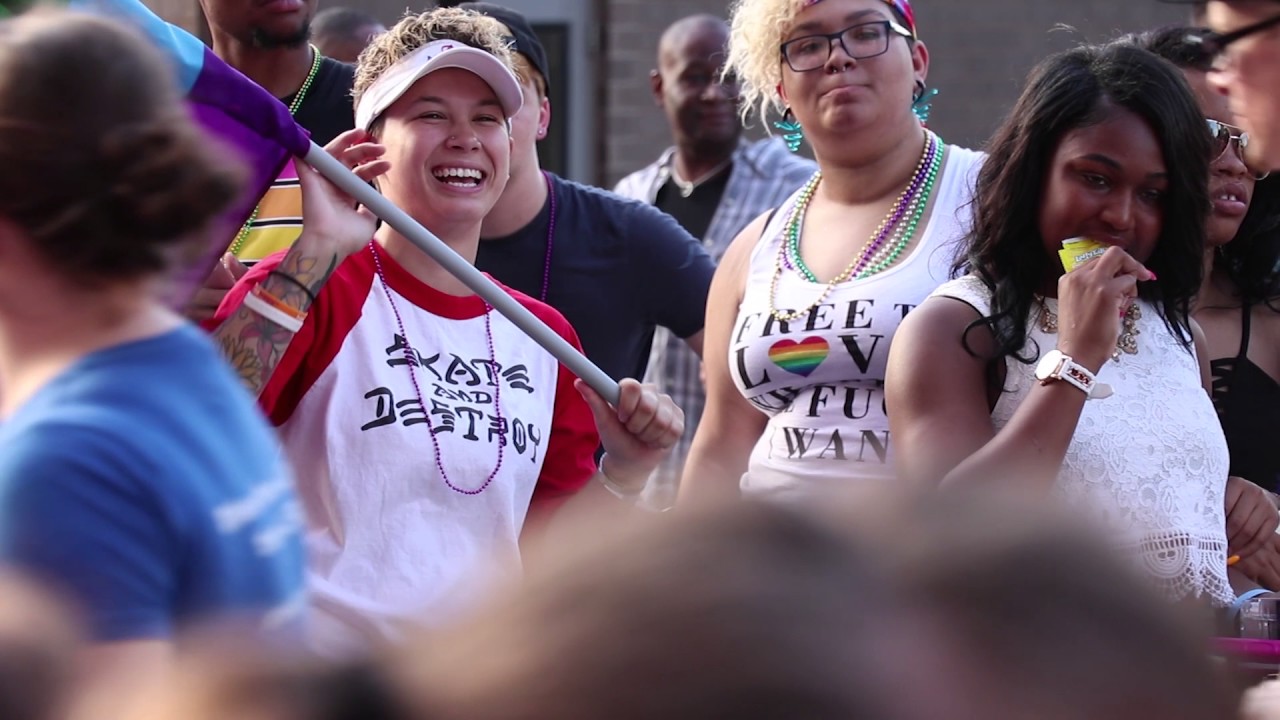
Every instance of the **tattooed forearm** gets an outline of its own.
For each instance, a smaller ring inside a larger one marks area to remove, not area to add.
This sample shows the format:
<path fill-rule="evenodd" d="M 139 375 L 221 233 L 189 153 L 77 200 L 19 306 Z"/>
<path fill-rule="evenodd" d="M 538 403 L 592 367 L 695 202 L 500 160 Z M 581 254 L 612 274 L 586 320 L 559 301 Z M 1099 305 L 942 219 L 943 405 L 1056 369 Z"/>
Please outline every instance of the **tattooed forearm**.
<path fill-rule="evenodd" d="M 218 328 L 214 335 L 225 355 L 250 392 L 256 397 L 270 379 L 293 339 L 293 333 L 242 305 Z M 261 287 L 290 306 L 303 311 L 309 311 L 312 297 L 318 294 L 340 262 L 340 258 L 332 252 L 316 254 L 309 252 L 301 241 L 288 254 L 274 272 L 262 280 Z"/>
<path fill-rule="evenodd" d="M 255 347 L 248 345 L 238 338 L 229 338 L 222 344 L 228 360 L 244 383 L 248 386 L 255 382 L 260 373 L 261 359 L 257 354 Z M 241 308 L 237 313 L 245 310 Z"/>
<path fill-rule="evenodd" d="M 290 305 L 304 310 L 308 308 L 312 297 L 316 295 L 327 281 L 339 263 L 339 259 L 334 255 L 324 258 L 307 255 L 290 253 L 285 258 L 275 272 L 288 276 L 283 278 L 274 273 L 264 281 L 263 287 Z M 305 286 L 311 295 L 301 289 Z M 292 278 L 295 283 L 286 278 Z"/>

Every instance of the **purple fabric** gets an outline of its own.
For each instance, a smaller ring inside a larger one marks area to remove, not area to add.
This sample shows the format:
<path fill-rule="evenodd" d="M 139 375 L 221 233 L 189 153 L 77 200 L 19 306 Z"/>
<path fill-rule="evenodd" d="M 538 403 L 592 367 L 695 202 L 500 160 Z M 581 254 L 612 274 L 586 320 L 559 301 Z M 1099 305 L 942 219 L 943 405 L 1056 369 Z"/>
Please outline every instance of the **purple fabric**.
<path fill-rule="evenodd" d="M 198 261 L 181 271 L 171 302 L 177 307 L 184 307 L 222 257 L 244 223 L 291 156 L 304 156 L 310 148 L 310 137 L 293 119 L 287 107 L 261 87 L 206 49 L 201 70 L 187 96 L 188 105 L 194 117 L 209 134 L 237 152 L 251 172 L 244 197 L 208 231 L 209 245 Z"/>

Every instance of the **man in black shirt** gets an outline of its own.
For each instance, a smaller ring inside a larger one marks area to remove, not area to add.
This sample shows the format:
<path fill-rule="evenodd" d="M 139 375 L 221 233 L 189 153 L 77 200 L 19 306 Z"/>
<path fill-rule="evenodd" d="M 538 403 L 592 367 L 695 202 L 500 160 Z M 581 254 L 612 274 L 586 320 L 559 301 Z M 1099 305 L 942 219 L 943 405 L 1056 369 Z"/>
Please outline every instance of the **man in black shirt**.
<path fill-rule="evenodd" d="M 702 245 L 665 214 L 644 203 L 628 200 L 609 192 L 565 180 L 539 168 L 535 142 L 545 135 L 551 108 L 546 96 L 547 66 L 545 52 L 525 18 L 511 9 L 490 4 L 467 2 L 458 7 L 484 13 L 502 22 L 513 35 L 526 106 L 513 118 L 511 176 L 503 196 L 485 220 L 476 265 L 509 286 L 543 300 L 564 314 L 578 333 L 587 356 L 614 379 L 643 376 L 656 326 L 666 327 L 700 354 L 707 291 L 715 268 Z"/>
<path fill-rule="evenodd" d="M 215 54 L 290 106 L 297 101 L 299 93 L 305 91 L 294 115 L 299 124 L 310 132 L 314 140 L 322 145 L 355 125 L 351 92 L 354 76 L 354 67 L 321 56 L 317 67 L 314 48 L 308 43 L 317 0 L 269 0 L 265 3 L 248 0 L 201 0 L 201 5 L 209 22 Z"/>
<path fill-rule="evenodd" d="M 208 20 L 215 54 L 277 97 L 290 108 L 296 121 L 322 146 L 354 126 L 354 112 L 351 91 L 354 79 L 354 67 L 321 55 L 308 41 L 317 0 L 201 0 L 201 5 Z M 295 173 L 290 166 L 264 197 L 251 221 L 232 238 L 227 238 L 228 254 L 213 271 L 188 308 L 187 315 L 197 321 L 210 318 L 230 287 L 247 269 L 241 261 L 253 262 L 275 251 L 287 248 L 301 230 L 301 200 Z"/>
<path fill-rule="evenodd" d="M 679 19 L 664 31 L 659 42 L 656 66 L 650 77 L 655 101 L 665 114 L 674 144 L 647 166 L 624 178 L 614 189 L 623 196 L 647 202 L 675 218 L 690 234 L 701 239 L 710 256 L 718 262 L 738 234 L 754 219 L 780 205 L 816 171 L 814 163 L 790 152 L 777 137 L 753 142 L 744 140 L 737 112 L 739 89 L 735 78 L 722 74 L 730 28 L 722 18 L 703 14 Z M 685 432 L 650 488 L 658 505 L 674 498 L 676 484 L 705 405 L 700 359 L 689 352 L 682 343 L 659 330 L 645 380 L 655 383 L 685 411 Z"/>
<path fill-rule="evenodd" d="M 732 170 L 733 156 L 740 143 L 741 125 L 737 116 L 737 85 L 732 78 L 721 78 L 729 27 L 723 20 L 709 15 L 696 15 L 679 21 L 668 28 L 661 37 L 658 56 L 658 68 L 651 72 L 651 83 L 655 98 L 666 114 L 677 144 L 669 165 L 667 181 L 659 187 L 653 200 L 655 206 L 671 215 L 695 237 L 704 238 L 722 198 Z"/>

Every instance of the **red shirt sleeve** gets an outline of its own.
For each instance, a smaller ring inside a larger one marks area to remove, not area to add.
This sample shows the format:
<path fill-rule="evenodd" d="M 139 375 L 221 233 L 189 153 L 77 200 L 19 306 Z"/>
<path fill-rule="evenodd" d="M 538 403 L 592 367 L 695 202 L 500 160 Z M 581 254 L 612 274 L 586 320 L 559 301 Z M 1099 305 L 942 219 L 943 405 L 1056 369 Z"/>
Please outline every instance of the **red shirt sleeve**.
<path fill-rule="evenodd" d="M 551 505 L 574 494 L 586 486 L 596 472 L 595 454 L 601 442 L 590 407 L 574 387 L 575 375 L 560 363 L 558 373 L 550 436 L 543 465 L 532 498 L 532 505 Z M 559 312 L 544 304 L 513 292 L 532 312 L 581 352 L 581 345 L 575 330 Z"/>
<path fill-rule="evenodd" d="M 286 351 L 259 395 L 259 405 L 277 427 L 287 420 L 302 392 L 290 388 L 302 380 L 301 365 L 315 339 L 316 317 L 322 309 L 318 302 L 309 309 L 308 317 L 299 332 L 295 334 Z M 228 292 L 219 306 L 213 318 L 205 323 L 205 329 L 212 331 L 220 326 L 239 309 L 251 289 L 266 279 L 269 273 L 280 265 L 288 251 L 280 251 L 255 264 Z M 256 352 L 257 348 L 247 342 L 241 352 Z"/>

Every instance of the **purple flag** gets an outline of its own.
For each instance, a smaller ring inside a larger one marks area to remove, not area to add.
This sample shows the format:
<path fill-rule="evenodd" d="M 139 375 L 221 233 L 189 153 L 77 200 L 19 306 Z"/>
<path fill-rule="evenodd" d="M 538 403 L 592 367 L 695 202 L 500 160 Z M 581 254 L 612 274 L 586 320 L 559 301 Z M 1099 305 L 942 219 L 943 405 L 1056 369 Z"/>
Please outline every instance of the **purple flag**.
<path fill-rule="evenodd" d="M 244 198 L 227 213 L 209 233 L 211 244 L 198 262 L 181 270 L 171 301 L 182 307 L 202 283 L 290 158 L 305 156 L 311 147 L 309 136 L 294 120 L 287 107 L 264 89 L 217 57 L 197 38 L 158 17 L 138 0 L 71 0 L 69 6 L 117 17 L 137 27 L 170 59 L 194 117 L 210 135 L 219 139 L 240 155 L 252 173 Z"/>

